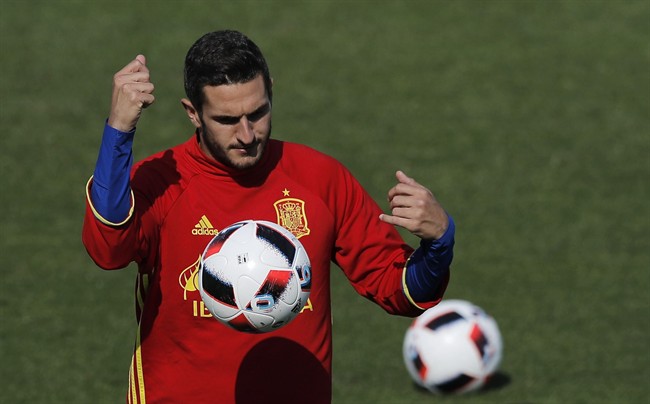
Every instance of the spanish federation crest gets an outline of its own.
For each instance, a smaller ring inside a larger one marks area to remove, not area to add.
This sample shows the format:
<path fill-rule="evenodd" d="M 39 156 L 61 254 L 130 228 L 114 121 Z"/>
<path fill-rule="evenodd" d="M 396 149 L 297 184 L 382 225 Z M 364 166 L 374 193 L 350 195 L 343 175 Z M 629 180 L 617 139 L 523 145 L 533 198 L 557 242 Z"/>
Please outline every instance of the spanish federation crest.
<path fill-rule="evenodd" d="M 302 200 L 294 198 L 285 198 L 275 202 L 274 205 L 277 215 L 278 224 L 279 224 L 288 230 L 298 238 L 310 234 L 310 230 L 308 227 L 307 219 L 305 213 L 305 202 Z"/>

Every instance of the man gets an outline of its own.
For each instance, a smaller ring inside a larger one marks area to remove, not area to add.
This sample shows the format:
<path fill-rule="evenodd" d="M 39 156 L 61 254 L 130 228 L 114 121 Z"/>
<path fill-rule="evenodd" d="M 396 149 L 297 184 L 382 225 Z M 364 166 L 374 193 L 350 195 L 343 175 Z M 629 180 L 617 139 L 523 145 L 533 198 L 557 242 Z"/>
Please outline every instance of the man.
<path fill-rule="evenodd" d="M 219 31 L 204 35 L 190 49 L 185 60 L 185 88 L 188 97 L 181 102 L 196 132 L 187 141 L 133 165 L 131 147 L 137 123 L 144 108 L 155 102 L 145 57 L 139 55 L 114 76 L 111 110 L 105 126 L 96 169 L 87 186 L 87 207 L 82 238 L 91 258 L 103 269 L 118 269 L 137 262 L 136 301 L 137 334 L 128 387 L 128 402 L 180 402 L 184 403 L 277 402 L 325 403 L 331 401 L 332 325 L 330 306 L 330 262 L 341 267 L 356 291 L 392 314 L 415 316 L 440 301 L 446 287 L 453 253 L 454 224 L 429 190 L 399 171 L 396 185 L 387 193 L 392 214 L 384 214 L 346 168 L 337 161 L 306 146 L 271 139 L 272 82 L 266 62 L 256 44 L 237 31 Z M 196 275 L 203 249 L 219 229 L 246 218 L 279 222 L 289 212 L 299 218 L 290 230 L 302 241 L 312 263 L 312 290 L 306 307 L 291 324 L 269 334 L 250 334 L 234 331 L 211 318 L 197 291 Z M 394 225 L 402 226 L 423 240 L 415 251 L 403 242 Z"/>

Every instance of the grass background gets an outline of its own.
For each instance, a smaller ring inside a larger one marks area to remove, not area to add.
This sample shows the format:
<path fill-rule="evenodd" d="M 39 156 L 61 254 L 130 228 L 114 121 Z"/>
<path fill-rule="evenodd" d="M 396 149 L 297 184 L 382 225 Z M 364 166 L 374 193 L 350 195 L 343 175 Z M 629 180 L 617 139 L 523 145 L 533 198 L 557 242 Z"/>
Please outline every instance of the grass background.
<path fill-rule="evenodd" d="M 122 403 L 135 330 L 133 310 L 133 268 L 109 273 L 98 270 L 86 255 L 80 240 L 85 182 L 92 171 L 109 102 L 112 74 L 140 52 L 147 55 L 158 102 L 142 118 L 135 147 L 136 159 L 180 142 L 193 130 L 181 111 L 183 58 L 191 43 L 206 31 L 231 27 L 249 34 L 265 52 L 275 80 L 274 135 L 280 138 L 309 144 L 343 161 L 382 204 L 396 169 L 402 169 L 432 189 L 457 222 L 457 248 L 448 298 L 469 299 L 496 317 L 505 340 L 504 360 L 496 383 L 485 392 L 467 397 L 437 398 L 414 388 L 402 363 L 401 342 L 410 320 L 389 316 L 355 294 L 338 271 L 334 270 L 334 403 L 494 402 L 539 403 L 647 403 L 650 377 L 650 208 L 650 6 L 646 0 L 320 1 L 146 1 L 0 0 L 0 267 L 0 403 Z"/>

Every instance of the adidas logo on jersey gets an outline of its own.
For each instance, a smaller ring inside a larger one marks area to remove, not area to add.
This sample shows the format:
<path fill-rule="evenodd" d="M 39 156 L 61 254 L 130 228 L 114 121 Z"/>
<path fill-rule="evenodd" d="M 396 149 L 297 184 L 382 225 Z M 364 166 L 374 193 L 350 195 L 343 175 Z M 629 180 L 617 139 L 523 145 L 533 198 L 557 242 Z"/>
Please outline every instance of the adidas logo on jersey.
<path fill-rule="evenodd" d="M 213 236 L 218 234 L 218 230 L 214 228 L 211 223 L 205 215 L 203 215 L 198 223 L 194 227 L 192 230 L 192 235 L 208 235 Z"/>

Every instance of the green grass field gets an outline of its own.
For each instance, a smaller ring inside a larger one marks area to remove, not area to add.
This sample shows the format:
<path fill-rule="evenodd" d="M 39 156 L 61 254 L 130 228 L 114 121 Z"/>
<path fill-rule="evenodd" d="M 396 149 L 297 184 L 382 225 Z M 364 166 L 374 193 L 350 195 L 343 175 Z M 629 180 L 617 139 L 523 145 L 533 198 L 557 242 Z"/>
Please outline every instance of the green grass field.
<path fill-rule="evenodd" d="M 640 0 L 314 1 L 68 1 L 0 0 L 0 273 L 0 403 L 123 403 L 135 329 L 133 309 L 133 268 L 109 273 L 96 269 L 80 242 L 86 182 L 93 169 L 102 129 L 109 107 L 112 74 L 138 53 L 147 54 L 158 101 L 142 117 L 135 146 L 137 159 L 182 141 L 193 131 L 181 110 L 183 57 L 192 42 L 207 31 L 231 27 L 249 34 L 265 52 L 274 78 L 274 137 L 307 143 L 342 160 L 383 206 L 396 169 L 402 169 L 432 189 L 457 222 L 457 247 L 448 297 L 471 300 L 491 313 L 499 323 L 506 347 L 500 373 L 489 390 L 467 397 L 437 398 L 414 388 L 402 363 L 401 344 L 409 319 L 392 317 L 354 293 L 339 272 L 334 269 L 334 403 L 498 402 L 502 403 L 647 403 L 650 398 L 650 67 L 650 3 Z"/>

